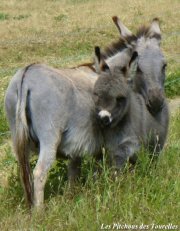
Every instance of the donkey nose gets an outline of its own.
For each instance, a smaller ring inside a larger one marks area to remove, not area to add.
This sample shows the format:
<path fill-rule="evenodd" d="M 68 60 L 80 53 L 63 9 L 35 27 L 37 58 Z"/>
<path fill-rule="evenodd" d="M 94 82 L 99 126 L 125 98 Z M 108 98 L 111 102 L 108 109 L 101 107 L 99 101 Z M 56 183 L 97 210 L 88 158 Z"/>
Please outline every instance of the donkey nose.
<path fill-rule="evenodd" d="M 149 89 L 148 92 L 149 105 L 152 110 L 155 111 L 160 111 L 162 109 L 164 102 L 164 96 L 162 88 L 152 88 L 154 89 Z"/>
<path fill-rule="evenodd" d="M 109 122 L 111 122 L 109 117 L 108 116 L 104 116 L 106 117 L 101 118 L 101 121 L 102 125 L 107 126 L 111 123 Z"/>
<path fill-rule="evenodd" d="M 98 118 L 103 126 L 107 126 L 110 125 L 111 121 L 112 123 L 111 113 L 105 110 L 101 110 L 98 114 Z"/>

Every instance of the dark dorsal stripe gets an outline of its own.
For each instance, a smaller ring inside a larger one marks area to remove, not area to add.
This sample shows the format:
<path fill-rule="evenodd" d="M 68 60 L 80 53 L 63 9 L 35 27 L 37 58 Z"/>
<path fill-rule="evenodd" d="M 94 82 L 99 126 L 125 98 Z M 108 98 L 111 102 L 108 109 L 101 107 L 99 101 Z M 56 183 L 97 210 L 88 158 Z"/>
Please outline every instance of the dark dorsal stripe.
<path fill-rule="evenodd" d="M 20 99 L 22 96 L 22 87 L 25 76 L 28 70 L 31 66 L 35 65 L 35 63 L 33 63 L 29 65 L 24 68 L 24 70 L 21 81 L 20 95 Z"/>
<path fill-rule="evenodd" d="M 106 47 L 102 53 L 102 57 L 105 59 L 107 59 L 107 58 L 112 56 L 119 52 L 120 52 L 126 48 L 127 48 L 127 46 L 124 40 L 120 38 L 117 42 L 113 42 L 110 46 Z"/>

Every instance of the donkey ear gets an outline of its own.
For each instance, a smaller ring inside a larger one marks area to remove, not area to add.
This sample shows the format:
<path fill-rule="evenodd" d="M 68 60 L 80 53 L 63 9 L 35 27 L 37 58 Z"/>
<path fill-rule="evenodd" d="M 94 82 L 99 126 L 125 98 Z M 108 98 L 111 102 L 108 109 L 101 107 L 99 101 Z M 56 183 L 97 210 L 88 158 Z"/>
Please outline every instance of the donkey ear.
<path fill-rule="evenodd" d="M 126 37 L 131 36 L 133 36 L 133 34 L 122 22 L 117 16 L 113 16 L 112 19 L 119 31 L 121 36 L 122 36 L 122 38 L 126 39 Z"/>
<path fill-rule="evenodd" d="M 158 18 L 154 18 L 152 21 L 152 22 L 149 29 L 149 33 L 150 37 L 153 37 L 157 39 L 157 40 L 161 40 L 161 32 L 159 24 L 159 19 Z"/>
<path fill-rule="evenodd" d="M 104 72 L 110 71 L 110 68 L 109 67 L 102 56 L 100 49 L 100 47 L 96 46 L 95 49 L 95 68 L 97 73 L 99 73 L 103 71 Z"/>
<path fill-rule="evenodd" d="M 132 55 L 131 59 L 129 63 L 129 69 L 128 78 L 129 82 L 130 82 L 132 83 L 137 71 L 138 63 L 138 54 L 135 50 Z"/>
<path fill-rule="evenodd" d="M 96 57 L 99 64 L 101 60 L 101 56 L 100 47 L 99 46 L 95 46 L 95 59 Z"/>

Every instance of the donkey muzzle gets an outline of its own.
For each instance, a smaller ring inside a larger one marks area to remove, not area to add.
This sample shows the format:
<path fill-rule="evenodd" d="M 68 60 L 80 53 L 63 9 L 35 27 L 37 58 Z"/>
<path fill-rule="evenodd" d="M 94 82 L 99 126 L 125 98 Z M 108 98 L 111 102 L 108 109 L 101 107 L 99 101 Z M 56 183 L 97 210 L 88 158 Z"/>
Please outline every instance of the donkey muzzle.
<path fill-rule="evenodd" d="M 101 110 L 98 114 L 98 118 L 101 124 L 101 125 L 106 127 L 110 125 L 112 121 L 111 113 L 105 110 Z"/>
<path fill-rule="evenodd" d="M 150 110 L 150 111 L 155 113 L 161 111 L 163 107 L 164 103 L 164 94 L 162 89 L 160 88 L 155 88 L 153 89 L 149 89 L 148 92 L 148 107 Z"/>

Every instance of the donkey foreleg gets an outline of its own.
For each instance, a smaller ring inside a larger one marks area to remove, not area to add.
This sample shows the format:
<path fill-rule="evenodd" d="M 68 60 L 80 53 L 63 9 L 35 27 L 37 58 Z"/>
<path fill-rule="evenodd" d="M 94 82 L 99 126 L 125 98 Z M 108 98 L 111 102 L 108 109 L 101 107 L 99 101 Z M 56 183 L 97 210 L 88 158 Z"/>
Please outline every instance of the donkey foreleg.
<path fill-rule="evenodd" d="M 120 143 L 114 153 L 112 155 L 112 163 L 114 167 L 118 170 L 121 170 L 128 159 L 132 159 L 137 151 L 138 151 L 140 147 L 139 142 L 135 139 L 131 138 L 133 139 L 128 138 L 130 139 L 123 140 L 125 141 Z"/>

